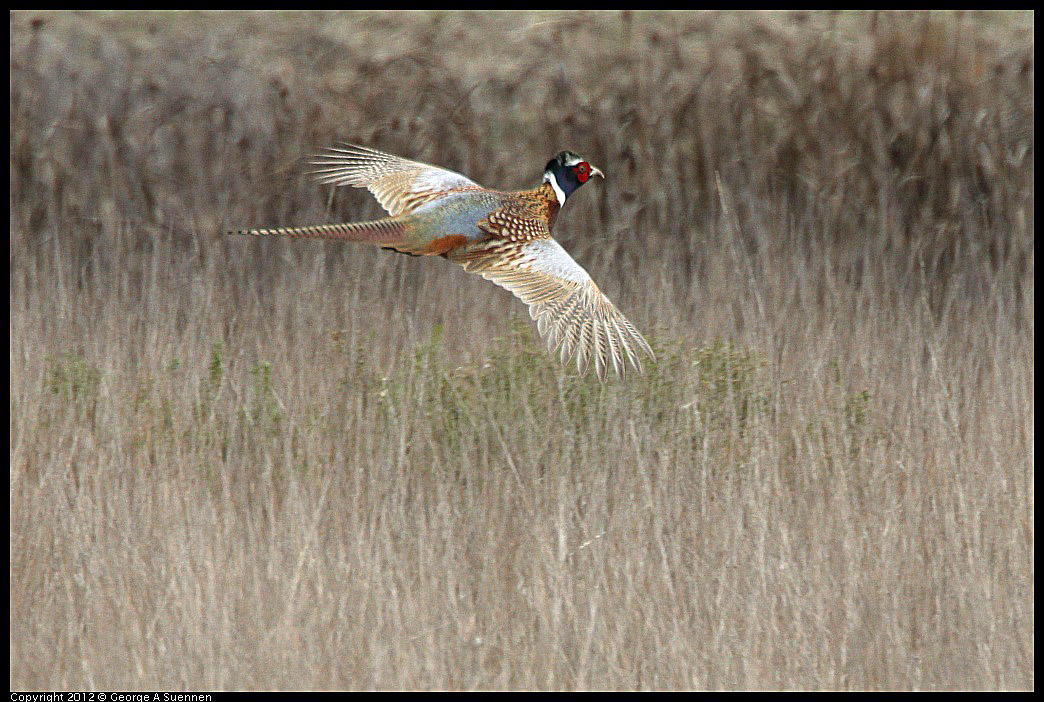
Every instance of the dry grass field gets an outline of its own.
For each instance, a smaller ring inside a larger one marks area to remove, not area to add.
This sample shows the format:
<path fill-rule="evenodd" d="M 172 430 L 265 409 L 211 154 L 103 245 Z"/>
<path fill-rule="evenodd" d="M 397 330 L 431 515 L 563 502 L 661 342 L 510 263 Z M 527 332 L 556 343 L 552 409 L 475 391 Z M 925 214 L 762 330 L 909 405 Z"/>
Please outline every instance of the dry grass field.
<path fill-rule="evenodd" d="M 10 687 L 18 689 L 1033 689 L 1034 69 L 1033 14 L 429 13 L 270 14 L 17 12 L 10 15 Z M 306 174 L 308 155 L 342 139 L 448 167 L 496 188 L 532 186 L 555 151 L 581 152 L 608 175 L 576 194 L 555 234 L 656 349 L 658 361 L 621 381 L 582 377 L 547 354 L 521 302 L 443 259 L 400 256 L 359 245 L 224 236 L 225 228 L 311 224 L 377 217 L 380 209 L 365 191 L 316 185 Z"/>

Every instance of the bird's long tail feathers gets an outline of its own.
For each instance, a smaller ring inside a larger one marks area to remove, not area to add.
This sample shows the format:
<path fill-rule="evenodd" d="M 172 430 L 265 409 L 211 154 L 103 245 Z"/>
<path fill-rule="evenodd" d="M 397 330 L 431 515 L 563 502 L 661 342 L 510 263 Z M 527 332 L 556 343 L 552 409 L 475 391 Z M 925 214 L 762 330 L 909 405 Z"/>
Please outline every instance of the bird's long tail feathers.
<path fill-rule="evenodd" d="M 392 246 L 401 241 L 406 232 L 406 224 L 393 218 L 372 221 L 282 228 L 260 228 L 229 231 L 228 234 L 260 236 L 283 236 L 297 238 L 305 238 L 368 242 L 382 246 Z"/>

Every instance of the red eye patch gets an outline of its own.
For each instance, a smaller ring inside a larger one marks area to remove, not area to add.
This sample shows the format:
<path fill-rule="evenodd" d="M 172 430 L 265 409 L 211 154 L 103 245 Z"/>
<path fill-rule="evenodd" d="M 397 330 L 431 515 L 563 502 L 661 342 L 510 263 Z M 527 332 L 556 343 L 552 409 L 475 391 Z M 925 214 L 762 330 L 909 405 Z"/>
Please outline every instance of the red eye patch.
<path fill-rule="evenodd" d="M 573 170 L 581 184 L 585 183 L 588 179 L 590 175 L 588 164 L 585 161 L 573 166 Z"/>

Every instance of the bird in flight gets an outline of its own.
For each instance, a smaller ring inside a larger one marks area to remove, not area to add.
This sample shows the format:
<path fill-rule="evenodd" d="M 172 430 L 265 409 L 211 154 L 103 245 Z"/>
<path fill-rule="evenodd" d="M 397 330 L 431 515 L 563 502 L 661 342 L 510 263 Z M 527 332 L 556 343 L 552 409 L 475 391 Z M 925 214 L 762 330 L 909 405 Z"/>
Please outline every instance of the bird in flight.
<path fill-rule="evenodd" d="M 593 176 L 605 177 L 601 171 L 573 152 L 563 150 L 547 163 L 540 186 L 522 191 L 502 191 L 486 188 L 456 172 L 360 146 L 346 144 L 326 149 L 313 162 L 319 183 L 367 188 L 391 216 L 371 221 L 284 228 L 260 228 L 228 232 L 234 234 L 360 241 L 407 254 L 442 256 L 512 292 L 527 305 L 552 354 L 558 349 L 563 364 L 574 358 L 581 375 L 592 365 L 602 381 L 611 369 L 622 377 L 628 363 L 641 372 L 641 355 L 656 359 L 648 343 L 599 289 L 586 271 L 550 236 L 558 214 L 567 199 Z"/>

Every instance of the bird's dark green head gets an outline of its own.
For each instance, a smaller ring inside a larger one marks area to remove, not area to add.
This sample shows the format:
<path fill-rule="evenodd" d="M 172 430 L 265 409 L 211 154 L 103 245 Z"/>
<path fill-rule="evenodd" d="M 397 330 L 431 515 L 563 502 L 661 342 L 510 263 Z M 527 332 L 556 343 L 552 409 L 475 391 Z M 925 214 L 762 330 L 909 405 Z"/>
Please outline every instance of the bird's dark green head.
<path fill-rule="evenodd" d="M 555 192 L 560 205 L 564 205 L 567 198 L 594 175 L 604 178 L 604 174 L 579 155 L 569 151 L 562 151 L 547 163 L 544 174 L 544 181 L 550 183 Z"/>

